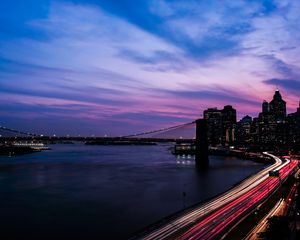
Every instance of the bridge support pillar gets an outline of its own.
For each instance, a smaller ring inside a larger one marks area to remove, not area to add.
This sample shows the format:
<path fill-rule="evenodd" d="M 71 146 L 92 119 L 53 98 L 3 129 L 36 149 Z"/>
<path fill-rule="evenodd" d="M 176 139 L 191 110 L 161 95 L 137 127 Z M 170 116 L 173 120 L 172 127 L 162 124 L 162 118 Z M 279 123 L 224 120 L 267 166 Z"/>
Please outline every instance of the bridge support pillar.
<path fill-rule="evenodd" d="M 196 153 L 195 155 L 196 167 L 200 169 L 204 169 L 208 168 L 209 164 L 208 149 L 207 130 L 206 121 L 205 119 L 199 119 L 197 120 L 196 121 Z"/>

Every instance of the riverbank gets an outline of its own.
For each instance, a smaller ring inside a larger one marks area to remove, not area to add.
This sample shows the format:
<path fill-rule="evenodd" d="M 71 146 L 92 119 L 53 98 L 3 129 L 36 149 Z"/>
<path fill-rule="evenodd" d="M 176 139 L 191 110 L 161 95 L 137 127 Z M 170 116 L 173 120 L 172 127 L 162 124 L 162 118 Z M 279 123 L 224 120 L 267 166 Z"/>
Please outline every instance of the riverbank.
<path fill-rule="evenodd" d="M 250 160 L 255 162 L 264 163 L 272 163 L 273 161 L 271 158 L 265 155 L 260 152 L 255 152 L 244 149 L 232 147 L 228 147 L 218 146 L 216 147 L 210 146 L 208 150 L 209 154 L 209 155 L 214 156 L 233 157 L 237 157 L 237 158 Z M 187 155 L 194 156 L 196 153 L 196 146 L 192 144 L 188 143 L 179 143 L 181 144 L 176 144 L 170 149 L 172 154 L 181 156 L 182 155 Z"/>
<path fill-rule="evenodd" d="M 13 156 L 20 155 L 29 154 L 37 152 L 41 151 L 40 150 L 34 149 L 30 147 L 24 146 L 7 146 L 3 145 L 5 146 L 0 146 L 0 155 L 5 156 Z"/>
<path fill-rule="evenodd" d="M 211 148 L 209 151 L 209 154 L 212 155 L 218 156 L 235 157 L 242 159 L 250 160 L 255 162 L 264 163 L 268 164 L 273 162 L 274 160 L 268 156 L 265 155 L 260 152 L 249 152 L 244 150 L 236 149 L 215 149 Z"/>

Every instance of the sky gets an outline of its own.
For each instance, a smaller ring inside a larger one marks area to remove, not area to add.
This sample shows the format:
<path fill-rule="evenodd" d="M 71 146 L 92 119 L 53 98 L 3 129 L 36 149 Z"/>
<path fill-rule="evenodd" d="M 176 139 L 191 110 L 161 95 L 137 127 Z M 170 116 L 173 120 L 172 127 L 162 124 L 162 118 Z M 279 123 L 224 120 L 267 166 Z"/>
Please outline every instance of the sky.
<path fill-rule="evenodd" d="M 204 110 L 209 107 L 222 107 L 229 104 L 236 108 L 240 119 L 244 115 L 258 116 L 263 99 L 270 101 L 277 87 L 287 102 L 288 113 L 295 111 L 298 105 L 300 92 L 300 1 L 296 0 L 233 0 L 121 0 L 2 0 L 0 7 L 0 125 L 41 134 L 116 136 L 141 132 L 189 122 L 201 117 Z"/>

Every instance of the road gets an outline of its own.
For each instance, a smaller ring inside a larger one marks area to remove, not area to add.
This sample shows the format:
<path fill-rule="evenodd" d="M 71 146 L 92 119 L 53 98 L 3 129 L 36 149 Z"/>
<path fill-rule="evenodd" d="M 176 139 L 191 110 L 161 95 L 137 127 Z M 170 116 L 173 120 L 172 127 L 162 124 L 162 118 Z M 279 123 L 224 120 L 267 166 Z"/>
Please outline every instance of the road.
<path fill-rule="evenodd" d="M 272 193 L 279 188 L 282 183 L 293 171 L 298 165 L 298 161 L 288 161 L 282 165 L 280 169 L 278 169 L 280 174 L 279 177 L 269 177 L 247 192 L 243 195 L 237 198 L 228 204 L 225 205 L 214 212 L 200 221 L 187 231 L 183 234 L 177 238 L 182 240 L 187 239 L 199 239 L 204 240 L 215 239 L 219 239 L 222 237 L 224 232 L 229 226 L 238 222 L 245 216 L 252 211 Z"/>
<path fill-rule="evenodd" d="M 290 161 L 283 162 L 277 157 L 268 153 L 263 153 L 275 159 L 275 163 L 242 182 L 237 186 L 220 196 L 182 215 L 162 226 L 144 235 L 140 239 L 150 240 L 159 239 L 169 239 L 177 237 L 180 239 L 210 239 L 219 234 L 225 228 L 253 206 L 259 201 L 265 197 L 274 189 L 279 186 L 279 179 L 269 177 L 269 171 L 280 170 L 280 178 L 283 179 L 288 175 L 288 169 L 293 169 L 295 164 L 294 161 L 290 162 Z M 184 230 L 186 231 L 182 236 L 178 234 Z"/>
<path fill-rule="evenodd" d="M 265 231 L 267 227 L 268 219 L 274 216 L 284 216 L 286 215 L 296 191 L 298 185 L 294 184 L 290 190 L 288 194 L 285 199 L 281 198 L 269 212 L 260 221 L 243 240 L 254 240 L 258 239 L 257 235 Z M 298 171 L 297 174 L 298 176 Z"/>
<path fill-rule="evenodd" d="M 270 217 L 282 215 L 281 212 L 282 212 L 285 205 L 284 199 L 282 197 L 275 205 L 260 221 L 251 231 L 243 240 L 254 240 L 258 239 L 258 234 L 264 232 L 267 226 L 268 220 Z"/>

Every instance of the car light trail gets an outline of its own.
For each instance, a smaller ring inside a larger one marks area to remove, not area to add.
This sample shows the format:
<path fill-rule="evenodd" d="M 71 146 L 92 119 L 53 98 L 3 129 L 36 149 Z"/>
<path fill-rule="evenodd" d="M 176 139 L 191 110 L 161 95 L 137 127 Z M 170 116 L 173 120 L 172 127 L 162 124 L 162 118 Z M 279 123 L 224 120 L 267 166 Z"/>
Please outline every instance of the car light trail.
<path fill-rule="evenodd" d="M 178 238 L 182 240 L 187 239 L 199 239 L 203 240 L 208 239 L 220 238 L 223 231 L 231 224 L 240 219 L 249 212 L 253 211 L 257 205 L 267 198 L 270 194 L 280 187 L 282 181 L 283 181 L 295 170 L 298 165 L 298 161 L 287 161 L 279 168 L 276 170 L 280 170 L 280 177 L 278 178 L 269 177 L 244 195 L 240 197 L 228 204 L 218 209 L 217 211 L 200 221 L 187 231 Z M 205 225 L 205 231 L 203 228 Z"/>
<path fill-rule="evenodd" d="M 261 232 L 262 232 L 262 230 L 266 228 L 266 226 L 268 218 L 269 218 L 275 215 L 278 215 L 279 211 L 283 208 L 284 204 L 284 200 L 282 197 L 268 213 L 258 224 L 258 225 L 251 230 L 251 232 L 242 240 L 253 240 L 257 239 L 257 234 Z"/>
<path fill-rule="evenodd" d="M 150 240 L 165 239 L 178 235 L 177 233 L 189 227 L 191 228 L 182 235 L 177 238 L 180 239 L 210 239 L 219 234 L 230 224 L 238 219 L 242 215 L 248 211 L 252 210 L 253 206 L 269 195 L 269 193 L 279 187 L 280 183 L 279 179 L 269 177 L 269 171 L 280 171 L 280 180 L 284 180 L 293 169 L 297 166 L 297 162 L 288 160 L 283 163 L 280 158 L 266 152 L 263 153 L 271 157 L 275 160 L 275 163 L 256 174 L 248 178 L 232 189 L 216 198 L 182 215 L 162 226 L 146 234 L 142 237 L 140 239 Z"/>

